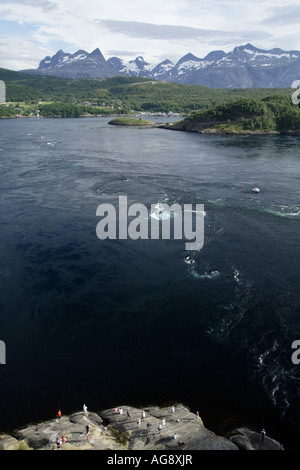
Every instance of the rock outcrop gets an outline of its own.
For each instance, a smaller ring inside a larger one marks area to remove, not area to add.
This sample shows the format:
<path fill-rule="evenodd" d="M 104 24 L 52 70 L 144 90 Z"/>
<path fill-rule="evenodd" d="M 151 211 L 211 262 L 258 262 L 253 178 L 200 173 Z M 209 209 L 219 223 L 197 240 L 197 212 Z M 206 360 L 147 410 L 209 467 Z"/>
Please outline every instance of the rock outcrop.
<path fill-rule="evenodd" d="M 260 434 L 251 430 L 247 428 L 239 428 L 231 435 L 229 439 L 233 443 L 241 450 L 283 450 L 283 446 L 281 445 L 275 440 L 269 437 L 262 438 Z"/>
<path fill-rule="evenodd" d="M 173 407 L 148 407 L 142 410 L 134 407 L 122 406 L 97 413 L 93 412 L 80 412 L 32 425 L 15 432 L 13 436 L 2 434 L 0 438 L 0 450 L 108 450 L 112 451 L 125 450 L 135 451 L 148 450 L 154 451 L 207 450 L 282 450 L 282 445 L 266 436 L 262 442 L 260 434 L 245 428 L 239 429 L 228 438 L 219 436 L 205 428 L 201 418 L 182 405 L 177 405 Z"/>

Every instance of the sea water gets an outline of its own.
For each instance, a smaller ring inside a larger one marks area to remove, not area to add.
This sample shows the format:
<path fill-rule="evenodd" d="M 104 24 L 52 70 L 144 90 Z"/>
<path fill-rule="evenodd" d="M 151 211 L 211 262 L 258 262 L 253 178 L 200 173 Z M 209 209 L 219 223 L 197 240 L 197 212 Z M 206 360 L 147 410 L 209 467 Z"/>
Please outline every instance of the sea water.
<path fill-rule="evenodd" d="M 201 414 L 205 425 L 219 431 L 225 423 L 250 423 L 259 430 L 263 426 L 287 445 L 298 432 L 300 367 L 292 363 L 292 343 L 300 338 L 299 264 L 300 182 L 300 144 L 298 138 L 279 136 L 210 136 L 152 128 L 144 129 L 109 126 L 107 118 L 81 119 L 36 119 L 0 120 L 0 338 L 6 346 L 6 364 L 0 365 L 0 390 L 1 430 L 12 429 L 36 420 L 54 417 L 59 407 L 65 413 L 81 409 L 84 402 L 94 411 L 125 403 L 142 406 L 180 401 Z M 204 247 L 200 250 L 186 252 L 183 240 L 98 240 L 96 210 L 101 203 L 116 204 L 120 196 L 127 196 L 129 204 L 139 203 L 144 205 L 203 204 L 205 212 Z M 254 187 L 260 187 L 260 193 L 251 192 Z"/>

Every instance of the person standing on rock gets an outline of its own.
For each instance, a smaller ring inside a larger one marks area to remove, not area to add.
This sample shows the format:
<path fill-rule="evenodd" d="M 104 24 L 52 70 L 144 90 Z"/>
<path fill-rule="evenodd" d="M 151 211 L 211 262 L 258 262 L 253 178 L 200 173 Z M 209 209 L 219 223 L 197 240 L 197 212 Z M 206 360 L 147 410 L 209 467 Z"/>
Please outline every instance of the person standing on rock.
<path fill-rule="evenodd" d="M 144 421 L 145 417 L 145 411 L 142 411 L 141 418 L 142 421 Z"/>
<path fill-rule="evenodd" d="M 263 441 L 266 435 L 266 432 L 264 428 L 261 432 L 261 440 Z"/>
<path fill-rule="evenodd" d="M 87 407 L 85 403 L 83 406 L 83 411 L 86 416 L 87 414 Z"/>
<path fill-rule="evenodd" d="M 174 412 L 175 414 L 175 406 L 173 405 L 171 409 L 173 414 Z"/>
<path fill-rule="evenodd" d="M 161 434 L 162 428 L 162 423 L 159 423 L 158 428 L 159 433 Z"/>
<path fill-rule="evenodd" d="M 61 420 L 61 416 L 62 414 L 60 409 L 57 414 L 59 420 L 60 418 Z"/>

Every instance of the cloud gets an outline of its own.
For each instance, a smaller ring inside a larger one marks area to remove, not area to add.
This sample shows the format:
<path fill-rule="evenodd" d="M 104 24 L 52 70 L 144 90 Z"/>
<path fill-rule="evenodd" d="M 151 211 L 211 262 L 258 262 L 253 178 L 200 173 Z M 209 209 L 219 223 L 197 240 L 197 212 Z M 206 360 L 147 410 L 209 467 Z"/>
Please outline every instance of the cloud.
<path fill-rule="evenodd" d="M 13 70 L 21 70 L 26 69 L 35 68 L 41 59 L 41 57 L 44 57 L 49 54 L 49 49 L 45 48 L 41 46 L 37 46 L 34 42 L 26 40 L 23 38 L 16 38 L 10 40 L 9 48 L 7 47 L 7 43 L 4 41 L 0 41 L 0 47 L 1 67 Z"/>
<path fill-rule="evenodd" d="M 47 11 L 52 10 L 57 8 L 57 4 L 49 0 L 13 0 L 9 2 L 6 0 L 0 0 L 0 4 L 8 6 L 13 9 L 14 5 L 19 5 L 32 7 L 41 9 L 41 10 L 46 12 Z"/>
<path fill-rule="evenodd" d="M 120 58 L 124 56 L 128 56 L 129 55 L 133 57 L 136 57 L 144 54 L 145 53 L 138 50 L 135 51 L 131 50 L 132 51 L 124 50 L 114 49 L 112 50 L 107 50 L 106 53 L 109 57 L 116 56 Z"/>
<path fill-rule="evenodd" d="M 214 48 L 227 50 L 227 52 L 236 46 L 252 42 L 262 41 L 270 38 L 271 34 L 260 30 L 254 31 L 230 31 L 205 29 L 176 25 L 160 25 L 141 22 L 109 20 L 97 20 L 100 29 L 104 27 L 107 31 L 107 36 L 115 38 L 120 44 L 128 46 L 128 51 L 123 50 L 123 54 L 119 54 L 131 59 L 135 52 L 134 45 L 139 44 L 142 50 L 147 50 L 146 61 L 155 62 L 155 55 L 158 60 L 162 60 L 167 58 L 175 62 L 186 53 L 191 52 L 198 57 L 207 55 Z M 144 55 L 141 51 L 136 55 Z M 104 52 L 110 53 L 110 48 Z M 155 51 L 161 51 L 157 54 Z M 151 58 L 147 56 L 151 54 Z"/>
<path fill-rule="evenodd" d="M 161 25 L 130 21 L 104 20 L 99 20 L 99 23 L 107 27 L 112 33 L 118 33 L 137 38 L 168 40 L 198 39 L 201 40 L 223 38 L 228 40 L 234 36 L 242 37 L 244 36 L 248 38 L 254 32 L 249 33 L 245 32 L 236 32 L 212 30 L 176 25 Z M 261 31 L 256 31 L 254 34 L 260 38 L 269 36 L 269 34 Z"/>
<path fill-rule="evenodd" d="M 160 25 L 140 22 L 132 21 L 102 20 L 98 22 L 108 28 L 111 32 L 116 33 L 124 34 L 124 35 L 138 38 L 167 40 L 196 39 L 208 38 L 214 36 L 217 32 L 208 30 L 178 25 Z M 227 35 L 230 33 L 225 33 L 223 34 Z"/>
<path fill-rule="evenodd" d="M 220 49 L 229 52 L 232 48 L 249 42 L 262 49 L 277 47 L 288 49 L 300 49 L 300 29 L 295 26 L 300 16 L 300 6 L 292 3 L 283 8 L 281 0 L 211 0 L 133 0 L 126 2 L 119 0 L 0 0 L 0 41 L 4 44 L 0 52 L 0 66 L 6 67 L 14 65 L 15 69 L 37 67 L 40 60 L 45 57 L 44 51 L 53 56 L 60 48 L 72 53 L 81 48 L 90 52 L 98 46 L 107 60 L 112 54 L 129 61 L 140 54 L 149 62 L 154 63 L 167 58 L 175 62 L 189 52 L 201 58 L 213 50 Z M 24 67 L 26 60 L 29 67 Z"/>
<path fill-rule="evenodd" d="M 274 26 L 285 26 L 293 24 L 297 24 L 300 23 L 300 5 L 295 4 L 291 4 L 283 7 L 272 8 L 272 14 L 261 22 L 262 24 Z"/>

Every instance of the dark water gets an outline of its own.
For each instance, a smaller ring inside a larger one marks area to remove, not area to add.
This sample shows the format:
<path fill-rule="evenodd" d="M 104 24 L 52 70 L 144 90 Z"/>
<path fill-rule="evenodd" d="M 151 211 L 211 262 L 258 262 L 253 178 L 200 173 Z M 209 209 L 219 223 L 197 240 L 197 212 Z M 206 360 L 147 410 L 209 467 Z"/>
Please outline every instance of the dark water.
<path fill-rule="evenodd" d="M 252 424 L 258 431 L 263 426 L 288 447 L 297 447 L 300 433 L 300 367 L 291 363 L 292 342 L 300 338 L 299 264 L 300 184 L 300 144 L 298 138 L 278 137 L 205 136 L 154 129 L 121 128 L 107 125 L 108 118 L 80 119 L 0 120 L 0 163 L 1 228 L 0 237 L 0 339 L 6 342 L 7 364 L 0 366 L 0 412 L 2 429 L 12 429 L 38 419 L 52 418 L 60 407 L 65 413 L 81 409 L 84 402 L 94 411 L 120 404 L 144 405 L 183 402 L 202 416 L 206 426 L 220 432 L 234 424 Z M 202 251 L 186 252 L 184 240 L 99 240 L 96 236 L 96 208 L 103 203 L 117 204 L 119 195 L 128 195 L 128 205 L 137 202 L 149 206 L 161 202 L 185 204 L 205 204 L 205 243 Z M 258 195 L 250 191 L 255 185 L 262 189 Z"/>

